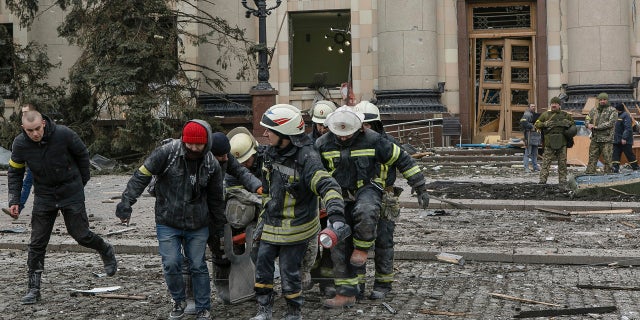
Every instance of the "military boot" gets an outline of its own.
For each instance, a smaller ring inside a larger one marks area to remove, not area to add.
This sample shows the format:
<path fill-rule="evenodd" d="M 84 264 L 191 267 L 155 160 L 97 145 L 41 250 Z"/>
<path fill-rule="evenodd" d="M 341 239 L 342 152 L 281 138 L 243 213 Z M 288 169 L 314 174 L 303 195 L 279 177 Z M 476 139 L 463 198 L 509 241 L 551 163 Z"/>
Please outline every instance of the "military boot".
<path fill-rule="evenodd" d="M 374 285 L 374 287 L 369 297 L 369 299 L 374 300 L 384 299 L 391 290 L 391 286 L 379 285 Z"/>
<path fill-rule="evenodd" d="M 29 270 L 28 275 L 28 290 L 25 296 L 21 300 L 22 304 L 34 304 L 41 299 L 40 289 L 41 283 L 42 270 Z"/>
<path fill-rule="evenodd" d="M 286 313 L 282 319 L 283 320 L 300 320 L 302 319 L 301 310 L 301 306 L 297 304 L 291 303 L 287 303 L 287 309 Z"/>
<path fill-rule="evenodd" d="M 112 276 L 116 273 L 117 269 L 117 260 L 115 255 L 115 251 L 112 245 L 111 244 L 107 244 L 107 248 L 102 252 L 100 254 L 102 260 L 104 265 L 104 269 L 107 276 Z"/>
<path fill-rule="evenodd" d="M 356 300 L 356 296 L 345 296 L 338 294 L 334 297 L 335 298 L 325 300 L 323 304 L 324 308 L 332 308 L 330 309 L 336 308 L 351 307 L 355 304 Z"/>
<path fill-rule="evenodd" d="M 271 320 L 272 318 L 273 307 L 274 299 L 274 293 L 269 293 L 271 294 L 266 294 L 256 295 L 256 299 L 258 303 L 258 311 L 256 315 L 249 320 Z"/>

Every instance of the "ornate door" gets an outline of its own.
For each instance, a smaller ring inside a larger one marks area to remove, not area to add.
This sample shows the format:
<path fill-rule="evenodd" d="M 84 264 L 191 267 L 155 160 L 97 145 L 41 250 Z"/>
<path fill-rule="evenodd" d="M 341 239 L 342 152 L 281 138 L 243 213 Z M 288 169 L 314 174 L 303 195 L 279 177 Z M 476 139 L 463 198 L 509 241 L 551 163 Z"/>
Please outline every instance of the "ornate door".
<path fill-rule="evenodd" d="M 477 137 L 498 136 L 503 140 L 515 137 L 522 137 L 519 126 L 519 121 L 528 105 L 534 102 L 535 88 L 532 71 L 534 67 L 532 41 L 529 39 L 478 39 L 475 44 L 480 47 L 478 60 L 479 68 L 473 68 L 479 71 L 477 86 L 477 102 L 475 132 Z"/>

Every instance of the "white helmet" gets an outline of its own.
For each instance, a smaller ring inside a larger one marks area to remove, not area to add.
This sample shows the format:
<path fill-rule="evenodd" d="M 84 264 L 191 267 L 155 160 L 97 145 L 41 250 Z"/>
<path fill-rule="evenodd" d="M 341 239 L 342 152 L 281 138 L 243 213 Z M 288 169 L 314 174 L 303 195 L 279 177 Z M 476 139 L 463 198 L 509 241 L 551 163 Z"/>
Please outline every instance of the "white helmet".
<path fill-rule="evenodd" d="M 364 118 L 363 114 L 355 112 L 351 107 L 346 106 L 342 106 L 328 116 L 324 124 L 333 133 L 338 136 L 348 136 L 353 134 L 357 131 L 362 128 L 362 122 Z"/>
<path fill-rule="evenodd" d="M 379 109 L 377 106 L 372 103 L 368 101 L 361 101 L 361 102 L 355 105 L 354 107 L 354 111 L 363 113 L 365 117 L 363 121 L 364 123 L 376 121 L 381 121 Z"/>
<path fill-rule="evenodd" d="M 305 124 L 299 109 L 289 104 L 276 104 L 268 109 L 263 115 L 259 125 L 272 130 L 284 135 L 292 136 L 296 135 L 303 134 L 305 129 Z"/>
<path fill-rule="evenodd" d="M 312 118 L 312 122 L 320 124 L 324 124 L 325 120 L 328 115 L 336 110 L 335 104 L 332 101 L 321 100 L 316 102 L 312 108 L 311 112 Z"/>
<path fill-rule="evenodd" d="M 238 127 L 231 130 L 227 135 L 231 147 L 230 152 L 240 163 L 244 162 L 257 152 L 258 143 L 251 133 L 247 128 L 243 127 Z"/>

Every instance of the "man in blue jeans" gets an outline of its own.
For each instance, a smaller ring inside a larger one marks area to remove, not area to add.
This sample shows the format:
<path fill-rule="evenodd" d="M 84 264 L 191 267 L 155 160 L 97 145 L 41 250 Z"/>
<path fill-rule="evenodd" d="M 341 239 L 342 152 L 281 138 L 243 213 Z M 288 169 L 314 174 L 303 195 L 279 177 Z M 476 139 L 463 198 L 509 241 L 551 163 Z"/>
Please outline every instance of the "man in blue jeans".
<path fill-rule="evenodd" d="M 215 233 L 214 239 L 220 239 L 223 234 L 223 227 L 226 220 L 224 214 L 223 172 L 220 165 L 211 151 L 213 142 L 211 128 L 207 122 L 200 120 L 189 120 L 182 129 L 182 139 L 174 139 L 155 149 L 130 179 L 116 210 L 116 216 L 126 223 L 130 219 L 134 203 L 155 176 L 155 213 L 156 229 L 165 280 L 175 304 L 168 319 L 179 319 L 183 317 L 186 306 L 185 282 L 182 268 L 185 255 L 188 261 L 197 315 L 196 319 L 201 320 L 210 319 L 211 293 L 209 273 L 205 258 L 210 220 L 212 225 L 211 232 Z M 213 252 L 214 258 L 222 252 Z"/>

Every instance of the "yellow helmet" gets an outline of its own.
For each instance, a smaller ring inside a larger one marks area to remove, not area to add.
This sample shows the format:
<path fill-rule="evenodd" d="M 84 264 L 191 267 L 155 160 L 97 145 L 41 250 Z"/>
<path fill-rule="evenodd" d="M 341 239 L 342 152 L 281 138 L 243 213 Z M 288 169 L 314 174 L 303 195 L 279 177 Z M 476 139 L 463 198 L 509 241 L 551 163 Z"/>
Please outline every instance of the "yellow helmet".
<path fill-rule="evenodd" d="M 230 152 L 238 161 L 238 162 L 242 163 L 246 161 L 253 155 L 257 152 L 258 143 L 251 133 L 247 128 L 243 127 L 238 127 L 231 130 L 227 135 L 231 147 Z"/>
<path fill-rule="evenodd" d="M 321 100 L 316 102 L 312 108 L 310 113 L 312 117 L 312 122 L 320 124 L 324 124 L 325 120 L 328 115 L 336 110 L 336 106 L 333 102 L 325 100 Z"/>

